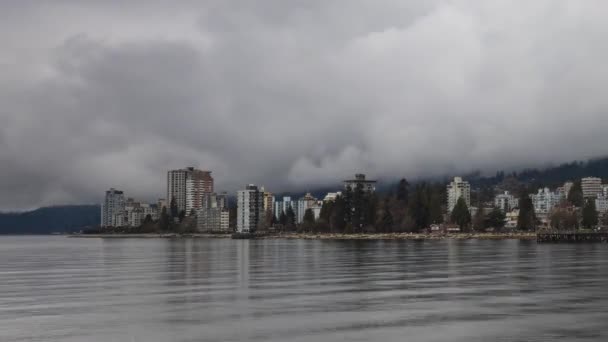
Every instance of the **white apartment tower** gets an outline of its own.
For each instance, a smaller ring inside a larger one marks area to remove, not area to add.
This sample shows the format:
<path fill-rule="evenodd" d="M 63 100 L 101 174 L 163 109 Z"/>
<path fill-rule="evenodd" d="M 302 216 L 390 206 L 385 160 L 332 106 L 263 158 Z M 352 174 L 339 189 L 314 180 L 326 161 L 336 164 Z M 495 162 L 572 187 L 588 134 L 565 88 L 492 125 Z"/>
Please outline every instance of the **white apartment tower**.
<path fill-rule="evenodd" d="M 451 213 L 456 204 L 458 199 L 462 197 L 465 201 L 468 207 L 470 208 L 470 184 L 466 181 L 465 181 L 460 177 L 454 177 L 453 181 L 448 184 L 447 188 L 448 212 Z"/>
<path fill-rule="evenodd" d="M 581 182 L 581 186 L 583 194 L 583 197 L 588 198 L 594 198 L 598 195 L 602 194 L 603 191 L 601 178 L 591 177 L 582 178 Z"/>
<path fill-rule="evenodd" d="M 237 231 L 240 233 L 254 233 L 260 223 L 264 222 L 264 192 L 260 190 L 257 186 L 251 184 L 246 187 L 246 190 L 241 190 L 237 192 Z"/>
<path fill-rule="evenodd" d="M 168 171 L 167 180 L 167 201 L 168 209 L 170 208 L 171 200 L 175 199 L 178 212 L 185 211 L 186 215 L 189 215 L 193 209 L 201 209 L 204 193 L 213 193 L 213 179 L 210 171 L 204 171 L 196 169 L 192 167 L 188 168 Z"/>
<path fill-rule="evenodd" d="M 125 199 L 123 191 L 120 191 L 112 188 L 106 192 L 104 201 L 101 208 L 101 226 L 103 227 L 122 226 L 125 213 Z"/>

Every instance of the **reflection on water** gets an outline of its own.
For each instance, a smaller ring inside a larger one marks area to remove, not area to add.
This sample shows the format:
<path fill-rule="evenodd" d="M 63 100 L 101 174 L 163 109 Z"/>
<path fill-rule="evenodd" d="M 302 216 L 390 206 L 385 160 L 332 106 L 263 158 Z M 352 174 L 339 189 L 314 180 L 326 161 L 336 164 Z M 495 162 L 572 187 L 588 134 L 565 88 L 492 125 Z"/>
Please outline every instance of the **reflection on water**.
<path fill-rule="evenodd" d="M 540 245 L 527 241 L 348 241 L 152 239 L 69 239 L 58 237 L 1 237 L 0 243 L 0 341 L 189 341 L 411 341 L 606 341 L 605 323 L 608 319 L 608 247 L 604 245 Z"/>

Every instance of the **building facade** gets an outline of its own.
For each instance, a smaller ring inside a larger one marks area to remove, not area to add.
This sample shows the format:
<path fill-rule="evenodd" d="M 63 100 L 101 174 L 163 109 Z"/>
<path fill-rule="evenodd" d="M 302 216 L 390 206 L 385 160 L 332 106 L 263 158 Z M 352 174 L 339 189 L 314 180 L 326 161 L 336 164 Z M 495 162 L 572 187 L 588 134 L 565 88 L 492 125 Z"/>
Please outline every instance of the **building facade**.
<path fill-rule="evenodd" d="M 264 192 L 260 190 L 257 186 L 250 184 L 243 190 L 237 191 L 237 231 L 240 233 L 251 233 L 255 232 L 258 226 L 264 222 Z"/>
<path fill-rule="evenodd" d="M 304 216 L 307 209 L 311 209 L 317 204 L 318 200 L 313 196 L 310 193 L 306 193 L 303 197 L 298 200 L 297 204 L 296 219 L 296 223 L 300 225 L 303 221 Z"/>
<path fill-rule="evenodd" d="M 264 209 L 265 213 L 272 215 L 274 215 L 275 198 L 272 192 L 264 191 Z"/>
<path fill-rule="evenodd" d="M 494 206 L 504 212 L 508 212 L 517 207 L 518 207 L 518 199 L 516 198 L 511 194 L 507 191 L 503 193 L 495 196 L 494 202 Z"/>
<path fill-rule="evenodd" d="M 166 199 L 168 203 L 168 209 L 170 208 L 171 202 L 174 199 L 179 212 L 184 211 L 188 216 L 192 210 L 201 208 L 203 194 L 213 192 L 213 179 L 210 171 L 204 171 L 196 169 L 192 167 L 188 168 L 168 171 L 167 178 L 167 195 Z"/>
<path fill-rule="evenodd" d="M 465 201 L 468 207 L 470 207 L 470 184 L 466 181 L 465 181 L 460 177 L 454 177 L 453 181 L 447 185 L 447 205 L 448 213 L 451 213 L 457 203 L 458 199 L 462 197 Z"/>
<path fill-rule="evenodd" d="M 537 216 L 542 219 L 547 217 L 553 208 L 557 206 L 564 198 L 562 193 L 558 192 L 553 192 L 548 188 L 544 188 L 542 189 L 538 189 L 537 193 L 530 195 L 531 200 L 532 200 L 535 212 Z"/>
<path fill-rule="evenodd" d="M 101 207 L 101 227 L 111 227 L 122 226 L 124 225 L 125 207 L 125 201 L 124 192 L 122 191 L 112 188 L 105 192 L 105 196 L 104 201 Z"/>
<path fill-rule="evenodd" d="M 344 180 L 344 189 L 346 190 L 355 191 L 358 186 L 361 186 L 364 192 L 375 192 L 376 186 L 377 181 L 373 180 L 367 180 L 365 174 L 356 174 L 354 179 Z"/>
<path fill-rule="evenodd" d="M 214 189 L 214 182 L 210 171 L 203 171 L 192 168 L 188 168 L 188 173 L 186 179 L 186 215 L 188 215 L 194 210 L 202 208 L 203 195 L 213 193 Z"/>
<path fill-rule="evenodd" d="M 226 233 L 230 231 L 229 226 L 229 213 L 227 205 L 227 193 L 218 194 L 212 193 L 206 193 L 203 197 L 202 207 L 197 210 L 197 231 L 205 233 Z"/>
<path fill-rule="evenodd" d="M 601 178 L 591 177 L 581 178 L 581 186 L 583 194 L 583 197 L 588 198 L 594 198 L 603 192 L 602 183 Z"/>
<path fill-rule="evenodd" d="M 279 220 L 282 213 L 283 214 L 287 214 L 288 209 L 291 208 L 296 216 L 297 218 L 297 213 L 298 207 L 297 202 L 292 200 L 293 199 L 289 196 L 284 196 L 281 200 L 275 201 L 274 206 L 274 214 L 276 219 Z"/>

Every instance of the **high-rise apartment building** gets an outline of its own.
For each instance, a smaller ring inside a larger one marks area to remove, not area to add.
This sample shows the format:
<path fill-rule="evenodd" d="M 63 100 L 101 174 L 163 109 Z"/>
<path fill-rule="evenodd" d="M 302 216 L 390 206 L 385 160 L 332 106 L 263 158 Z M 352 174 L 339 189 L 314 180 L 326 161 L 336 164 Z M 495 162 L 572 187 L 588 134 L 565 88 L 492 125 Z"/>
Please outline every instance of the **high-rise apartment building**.
<path fill-rule="evenodd" d="M 197 230 L 200 232 L 225 232 L 223 233 L 229 232 L 229 214 L 227 206 L 227 195 L 224 193 L 220 194 L 210 193 L 205 193 L 203 197 L 202 207 L 197 210 Z"/>
<path fill-rule="evenodd" d="M 183 169 L 169 171 L 167 177 L 167 201 L 170 206 L 172 200 L 175 200 L 178 212 L 185 211 L 186 215 L 189 215 L 193 209 L 198 209 L 202 207 L 203 194 L 213 192 L 213 179 L 210 171 L 203 171 L 191 167 Z"/>
<path fill-rule="evenodd" d="M 468 207 L 470 207 L 470 184 L 466 181 L 465 181 L 460 177 L 454 177 L 453 182 L 449 183 L 447 187 L 448 213 L 451 213 L 456 204 L 458 199 L 462 197 L 465 201 Z"/>
<path fill-rule="evenodd" d="M 582 178 L 581 182 L 581 186 L 583 194 L 583 197 L 588 198 L 595 198 L 603 192 L 602 183 L 601 178 L 591 177 Z"/>
<path fill-rule="evenodd" d="M 125 199 L 123 191 L 120 191 L 112 188 L 106 192 L 104 201 L 101 208 L 101 227 L 109 227 L 120 226 L 124 225 L 125 205 Z"/>
<path fill-rule="evenodd" d="M 300 225 L 303 221 L 304 216 L 307 209 L 312 209 L 317 203 L 317 199 L 310 194 L 311 193 L 306 193 L 303 197 L 299 199 L 297 203 L 296 218 L 296 223 Z"/>
<path fill-rule="evenodd" d="M 289 196 L 285 196 L 280 200 L 275 201 L 274 206 L 274 214 L 276 219 L 279 220 L 282 213 L 283 214 L 287 214 L 288 209 L 291 208 L 297 216 L 297 211 L 298 207 L 296 201 L 293 201 L 291 197 Z"/>
<path fill-rule="evenodd" d="M 253 233 L 260 224 L 264 222 L 264 192 L 260 190 L 257 186 L 250 184 L 243 190 L 237 191 L 237 231 L 240 233 Z"/>
<path fill-rule="evenodd" d="M 367 180 L 365 174 L 356 174 L 354 179 L 345 180 L 344 183 L 345 190 L 349 190 L 353 191 L 359 186 L 361 186 L 364 192 L 374 192 L 376 188 L 376 180 Z"/>
<path fill-rule="evenodd" d="M 270 192 L 266 191 L 264 191 L 264 209 L 265 213 L 267 213 L 271 215 L 274 215 L 274 211 L 275 199 L 274 195 Z"/>

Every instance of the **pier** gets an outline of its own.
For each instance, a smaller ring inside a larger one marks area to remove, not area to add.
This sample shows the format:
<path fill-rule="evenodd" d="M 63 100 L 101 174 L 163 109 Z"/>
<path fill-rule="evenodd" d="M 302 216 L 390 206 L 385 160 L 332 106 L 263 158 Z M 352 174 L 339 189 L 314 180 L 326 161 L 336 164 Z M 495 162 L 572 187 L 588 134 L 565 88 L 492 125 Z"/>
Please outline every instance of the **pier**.
<path fill-rule="evenodd" d="M 589 232 L 567 231 L 548 231 L 537 233 L 537 243 L 608 243 L 608 232 Z"/>

